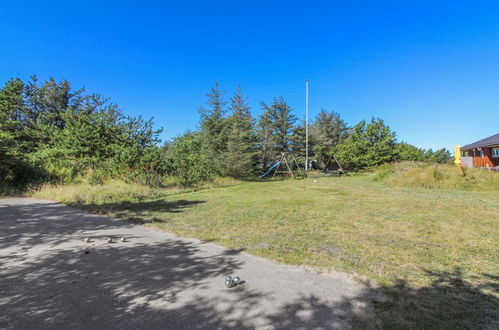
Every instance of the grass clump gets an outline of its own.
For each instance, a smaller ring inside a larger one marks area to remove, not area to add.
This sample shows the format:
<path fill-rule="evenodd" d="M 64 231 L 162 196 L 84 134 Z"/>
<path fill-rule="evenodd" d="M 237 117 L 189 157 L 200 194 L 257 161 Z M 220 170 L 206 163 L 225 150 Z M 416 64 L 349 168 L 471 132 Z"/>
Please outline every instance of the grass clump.
<path fill-rule="evenodd" d="M 29 193 L 32 197 L 52 200 L 67 204 L 83 206 L 98 205 L 103 205 L 107 203 L 124 202 L 137 202 L 161 198 L 165 198 L 171 195 L 205 189 L 235 185 L 242 182 L 231 178 L 215 177 L 213 181 L 199 183 L 190 187 L 183 187 L 177 184 L 176 180 L 164 181 L 161 188 L 156 188 L 152 186 L 138 183 L 130 183 L 120 180 L 115 180 L 101 181 L 87 180 L 87 182 L 78 184 L 54 185 L 47 184 Z"/>
<path fill-rule="evenodd" d="M 466 175 L 463 175 L 463 171 L 456 166 L 445 164 L 432 165 L 423 163 L 407 162 L 401 163 L 385 164 L 377 168 L 372 175 L 373 180 L 378 181 L 383 181 L 391 186 L 414 188 L 437 189 L 475 191 L 499 191 L 499 172 L 471 168 L 466 170 Z"/>

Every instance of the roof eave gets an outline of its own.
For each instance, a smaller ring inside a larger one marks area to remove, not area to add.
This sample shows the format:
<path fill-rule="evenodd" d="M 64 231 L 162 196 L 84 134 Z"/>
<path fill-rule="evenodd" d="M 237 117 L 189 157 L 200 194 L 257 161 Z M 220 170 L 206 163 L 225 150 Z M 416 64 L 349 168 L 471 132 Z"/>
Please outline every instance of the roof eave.
<path fill-rule="evenodd" d="M 461 147 L 461 150 L 470 150 L 479 148 L 490 147 L 499 147 L 499 143 L 491 143 L 493 144 L 479 145 L 469 145 Z"/>

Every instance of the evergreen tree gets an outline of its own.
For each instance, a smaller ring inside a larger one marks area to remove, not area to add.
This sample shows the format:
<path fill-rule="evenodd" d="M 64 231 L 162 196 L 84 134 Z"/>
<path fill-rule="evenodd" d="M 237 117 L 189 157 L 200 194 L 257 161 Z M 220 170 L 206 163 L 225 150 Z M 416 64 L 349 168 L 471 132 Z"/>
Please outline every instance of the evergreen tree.
<path fill-rule="evenodd" d="M 300 122 L 302 123 L 295 124 L 292 130 L 292 136 L 290 146 L 290 151 L 300 162 L 305 159 L 306 149 L 306 137 L 305 122 Z M 309 156 L 311 153 L 311 149 L 309 149 Z M 310 140 L 309 142 L 309 148 L 310 146 Z"/>
<path fill-rule="evenodd" d="M 228 124 L 229 128 L 225 174 L 231 176 L 238 178 L 248 177 L 253 173 L 256 161 L 256 154 L 255 149 L 256 139 L 254 131 L 254 121 L 252 117 L 247 103 L 244 97 L 240 87 L 238 87 L 231 101 L 231 115 L 228 119 Z"/>
<path fill-rule="evenodd" d="M 399 161 L 424 161 L 425 156 L 425 152 L 424 150 L 404 142 L 401 142 L 396 144 L 396 160 Z"/>
<path fill-rule="evenodd" d="M 332 111 L 328 111 L 324 109 L 321 109 L 311 127 L 310 137 L 311 147 L 318 161 L 322 163 L 326 162 L 329 157 L 329 155 L 331 148 L 339 144 L 346 138 L 348 129 L 345 122 L 341 119 L 339 114 Z"/>
<path fill-rule="evenodd" d="M 425 151 L 424 160 L 425 161 L 431 163 L 447 163 L 452 157 L 452 156 L 451 152 L 444 148 L 434 151 L 431 149 Z"/>
<path fill-rule="evenodd" d="M 391 131 L 389 127 L 384 124 L 383 120 L 373 118 L 369 124 L 364 121 L 362 121 L 353 128 L 349 136 L 340 144 L 332 148 L 331 152 L 333 152 L 343 166 L 350 170 L 359 170 L 373 168 L 385 163 L 394 161 L 396 158 L 396 146 L 395 133 Z"/>
<path fill-rule="evenodd" d="M 179 180 L 180 184 L 188 186 L 200 181 L 207 181 L 212 179 L 212 174 L 211 167 L 207 160 L 202 153 L 202 147 L 201 134 L 198 132 L 188 132 L 175 138 L 171 143 L 165 144 L 164 149 L 165 157 L 169 171 L 173 175 Z"/>
<path fill-rule="evenodd" d="M 431 149 L 425 150 L 414 146 L 404 142 L 401 142 L 396 144 L 396 161 L 414 161 L 432 163 L 447 163 L 452 156 L 451 152 L 444 148 L 434 151 Z"/>
<path fill-rule="evenodd" d="M 276 161 L 275 157 L 276 157 L 273 144 L 273 139 L 272 124 L 268 112 L 264 112 L 260 117 L 257 126 L 256 130 L 257 140 L 257 149 L 259 152 L 259 157 L 261 168 L 265 169 L 271 165 L 272 163 Z"/>
<path fill-rule="evenodd" d="M 5 183 L 18 180 L 20 179 L 21 172 L 25 164 L 25 159 L 23 150 L 22 131 L 22 118 L 25 110 L 23 97 L 24 83 L 19 79 L 10 79 L 0 90 L 0 183 Z"/>
<path fill-rule="evenodd" d="M 259 136 L 264 139 L 261 142 L 260 148 L 262 163 L 264 168 L 268 166 L 271 162 L 276 160 L 281 152 L 285 152 L 288 153 L 293 151 L 294 131 L 294 125 L 297 120 L 296 116 L 291 113 L 291 109 L 282 97 L 274 99 L 270 106 L 261 101 L 261 104 L 264 113 L 260 116 L 259 127 Z"/>
<path fill-rule="evenodd" d="M 146 160 L 151 158 L 151 151 L 157 147 L 159 130 L 154 130 L 152 120 L 145 121 L 141 118 L 126 117 L 115 104 L 94 94 L 85 95 L 83 90 L 73 91 L 68 81 L 59 82 L 52 78 L 40 84 L 34 76 L 26 86 L 19 80 L 10 80 L 0 91 L 0 157 L 3 169 L 10 168 L 10 173 L 0 173 L 3 181 L 10 176 L 13 181 L 21 182 L 21 177 L 34 178 L 34 169 L 42 168 L 54 177 L 67 183 L 82 177 L 96 169 L 114 176 L 123 173 L 128 173 L 131 169 L 151 168 L 150 164 L 145 164 Z M 6 167 L 7 162 L 13 164 Z"/>
<path fill-rule="evenodd" d="M 19 142 L 19 133 L 21 129 L 21 122 L 24 111 L 24 102 L 23 97 L 24 83 L 18 79 L 11 79 L 6 83 L 4 87 L 0 89 L 0 154 L 9 152 L 12 153 L 16 149 Z"/>
<path fill-rule="evenodd" d="M 208 99 L 208 108 L 201 108 L 200 111 L 201 119 L 200 128 L 202 145 L 202 149 L 208 160 L 211 160 L 212 163 L 216 172 L 221 173 L 224 166 L 224 161 L 227 151 L 228 129 L 228 122 L 225 116 L 225 102 L 222 97 L 222 93 L 220 92 L 218 82 L 215 85 L 207 95 Z"/>

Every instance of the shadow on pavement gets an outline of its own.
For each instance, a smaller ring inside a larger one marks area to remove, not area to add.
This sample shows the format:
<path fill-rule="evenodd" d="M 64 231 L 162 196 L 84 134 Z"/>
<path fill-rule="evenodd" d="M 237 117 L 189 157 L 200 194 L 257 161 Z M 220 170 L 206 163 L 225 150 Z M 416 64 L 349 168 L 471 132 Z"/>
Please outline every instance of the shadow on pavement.
<path fill-rule="evenodd" d="M 13 206 L 9 204 L 0 204 L 0 249 L 8 248 L 9 246 L 23 248 L 30 248 L 34 246 L 42 244 L 47 245 L 57 245 L 80 236 L 89 231 L 105 229 L 131 227 L 126 222 L 112 221 L 106 221 L 79 210 L 62 207 L 58 203 L 51 202 L 49 203 L 29 203 Z M 73 219 L 78 219 L 78 221 L 73 221 Z"/>
<path fill-rule="evenodd" d="M 8 204 L 0 204 L 0 249 L 18 245 L 28 248 L 35 245 L 44 244 L 50 244 L 57 245 L 77 237 L 83 239 L 85 232 L 117 228 L 128 228 L 132 226 L 129 222 L 136 224 L 143 224 L 148 222 L 144 212 L 164 212 L 177 213 L 188 207 L 204 203 L 204 201 L 188 201 L 184 200 L 170 201 L 159 200 L 150 202 L 122 203 L 95 205 L 86 205 L 74 204 L 78 209 L 65 208 L 54 202 L 41 203 L 29 203 L 12 206 Z M 117 212 L 117 216 L 125 217 L 128 222 L 122 221 L 105 221 L 79 209 L 90 209 L 95 212 L 99 212 L 100 208 L 107 210 L 111 209 Z M 136 216 L 128 218 L 129 212 Z"/>

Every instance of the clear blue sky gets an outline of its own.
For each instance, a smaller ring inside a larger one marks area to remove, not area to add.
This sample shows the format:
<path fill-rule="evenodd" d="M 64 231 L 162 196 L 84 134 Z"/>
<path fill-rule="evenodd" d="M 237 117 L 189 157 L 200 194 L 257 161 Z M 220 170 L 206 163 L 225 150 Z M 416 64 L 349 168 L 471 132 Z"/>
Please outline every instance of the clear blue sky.
<path fill-rule="evenodd" d="M 34 74 L 44 79 L 50 76 L 71 81 L 74 87 L 85 86 L 88 90 L 110 97 L 129 114 L 155 118 L 156 125 L 164 127 L 164 140 L 198 125 L 198 108 L 204 104 L 206 92 L 217 80 L 228 97 L 239 83 L 249 99 L 254 115 L 260 114 L 259 103 L 283 95 L 299 116 L 304 117 L 304 80 L 310 79 L 310 112 L 314 116 L 321 107 L 338 111 L 350 125 L 373 116 L 382 118 L 396 131 L 399 139 L 424 148 L 452 148 L 456 143 L 465 144 L 499 132 L 499 1 L 200 1 L 18 1 L 2 1 L 0 8 L 0 81 L 2 85 L 10 76 L 25 79 Z"/>

